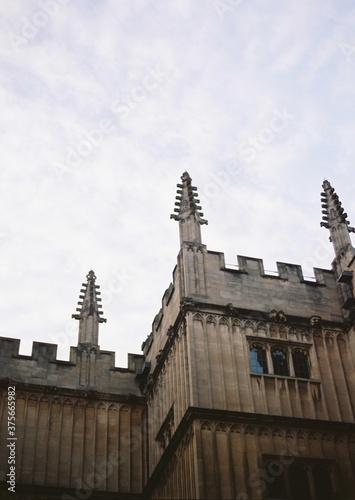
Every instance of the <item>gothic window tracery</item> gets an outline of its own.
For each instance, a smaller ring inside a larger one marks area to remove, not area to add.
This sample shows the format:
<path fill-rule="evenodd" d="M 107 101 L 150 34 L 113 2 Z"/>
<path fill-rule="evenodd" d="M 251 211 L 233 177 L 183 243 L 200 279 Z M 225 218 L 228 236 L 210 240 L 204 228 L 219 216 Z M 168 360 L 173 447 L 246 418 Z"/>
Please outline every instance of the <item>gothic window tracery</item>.
<path fill-rule="evenodd" d="M 250 366 L 251 372 L 255 374 L 262 374 L 292 377 L 307 379 L 311 379 L 311 367 L 309 357 L 309 347 L 293 346 L 282 342 L 275 344 L 272 342 L 261 339 L 255 342 L 249 337 Z"/>

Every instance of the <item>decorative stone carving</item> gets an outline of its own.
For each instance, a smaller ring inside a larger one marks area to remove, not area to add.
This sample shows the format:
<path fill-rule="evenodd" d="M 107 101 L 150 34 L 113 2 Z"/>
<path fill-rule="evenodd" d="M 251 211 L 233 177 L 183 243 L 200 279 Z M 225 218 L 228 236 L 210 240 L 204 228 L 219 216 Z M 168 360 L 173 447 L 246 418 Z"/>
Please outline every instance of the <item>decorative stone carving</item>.
<path fill-rule="evenodd" d="M 226 306 L 226 310 L 228 315 L 230 315 L 234 317 L 240 317 L 240 315 L 237 308 L 231 303 L 228 303 Z"/>
<path fill-rule="evenodd" d="M 182 312 L 192 311 L 196 309 L 197 305 L 196 301 L 190 297 L 183 297 L 181 300 L 180 304 L 180 308 Z"/>
<path fill-rule="evenodd" d="M 287 321 L 287 319 L 283 311 L 281 311 L 281 310 L 277 312 L 274 308 L 269 314 L 269 320 L 273 322 L 282 323 L 286 323 Z"/>
<path fill-rule="evenodd" d="M 321 327 L 321 324 L 322 320 L 320 316 L 313 316 L 310 318 L 310 322 L 311 326 L 316 327 Z"/>

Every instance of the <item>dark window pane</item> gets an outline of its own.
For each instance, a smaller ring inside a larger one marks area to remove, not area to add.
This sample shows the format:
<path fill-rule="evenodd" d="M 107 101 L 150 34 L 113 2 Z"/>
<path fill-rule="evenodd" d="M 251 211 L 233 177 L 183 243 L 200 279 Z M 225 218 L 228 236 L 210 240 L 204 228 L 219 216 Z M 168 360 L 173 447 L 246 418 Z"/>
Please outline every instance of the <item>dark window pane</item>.
<path fill-rule="evenodd" d="M 333 500 L 334 496 L 333 495 L 332 480 L 331 482 L 330 472 L 324 467 L 320 466 L 314 468 L 313 471 L 314 484 L 316 492 L 316 496 L 317 500 Z"/>
<path fill-rule="evenodd" d="M 281 375 L 288 376 L 289 374 L 287 358 L 287 354 L 283 351 L 280 349 L 274 349 L 271 354 L 272 354 L 273 365 L 274 373 L 277 375 Z"/>
<path fill-rule="evenodd" d="M 289 472 L 289 481 L 291 496 L 292 500 L 309 500 L 311 499 L 308 479 L 307 472 L 304 468 L 300 466 L 295 465 L 290 467 Z"/>
<path fill-rule="evenodd" d="M 301 378 L 310 378 L 309 370 L 308 355 L 300 351 L 294 351 L 292 354 L 293 363 L 295 372 L 295 376 Z"/>
<path fill-rule="evenodd" d="M 264 478 L 267 485 L 267 500 L 286 500 L 287 496 L 286 486 L 285 475 L 282 464 L 279 460 L 274 460 L 269 462 L 266 468 L 266 473 L 264 474 Z"/>
<path fill-rule="evenodd" d="M 252 372 L 257 373 L 268 373 L 267 365 L 267 361 L 266 354 L 265 350 L 260 347 L 254 347 L 250 350 L 251 368 Z"/>

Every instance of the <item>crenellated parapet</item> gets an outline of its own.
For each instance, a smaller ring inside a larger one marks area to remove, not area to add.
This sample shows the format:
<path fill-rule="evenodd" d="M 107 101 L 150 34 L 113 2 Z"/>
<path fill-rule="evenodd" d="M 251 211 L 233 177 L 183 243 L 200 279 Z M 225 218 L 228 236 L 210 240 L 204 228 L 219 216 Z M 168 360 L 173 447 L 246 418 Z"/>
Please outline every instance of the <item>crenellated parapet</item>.
<path fill-rule="evenodd" d="M 143 355 L 128 354 L 129 368 L 120 368 L 115 366 L 115 353 L 111 351 L 102 351 L 96 346 L 81 344 L 77 347 L 71 347 L 69 361 L 57 359 L 57 345 L 40 342 L 33 342 L 31 355 L 19 355 L 20 340 L 10 338 L 0 337 L 0 349 L 1 373 L 15 381 L 26 383 L 30 383 L 74 389 L 83 389 L 87 387 L 98 390 L 116 393 L 141 395 L 135 379 L 136 372 L 140 369 L 143 363 Z"/>

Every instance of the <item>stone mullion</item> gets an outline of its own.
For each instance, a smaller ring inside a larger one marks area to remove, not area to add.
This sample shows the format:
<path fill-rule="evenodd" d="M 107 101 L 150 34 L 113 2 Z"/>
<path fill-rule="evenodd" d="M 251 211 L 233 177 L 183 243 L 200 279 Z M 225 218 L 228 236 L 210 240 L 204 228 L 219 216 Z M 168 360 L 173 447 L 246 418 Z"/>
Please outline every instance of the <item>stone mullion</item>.
<path fill-rule="evenodd" d="M 292 357 L 293 349 L 289 345 L 287 351 L 288 355 L 289 363 L 288 362 L 289 368 L 289 374 L 291 377 L 295 377 L 295 371 L 293 361 L 293 355 Z"/>
<path fill-rule="evenodd" d="M 114 409 L 116 407 L 112 405 L 110 409 L 110 406 L 107 411 L 107 424 L 108 428 L 106 433 L 107 437 L 106 447 L 107 451 L 107 459 L 108 463 L 112 465 L 112 473 L 108 476 L 107 481 L 107 491 L 118 491 L 118 464 L 119 460 L 118 447 L 118 411 Z"/>
<path fill-rule="evenodd" d="M 179 355 L 179 364 L 181 377 L 182 401 L 182 405 L 180 409 L 179 421 L 180 421 L 186 409 L 189 405 L 188 400 L 188 391 L 187 380 L 189 376 L 189 372 L 188 368 L 186 364 L 185 354 L 186 338 L 187 334 L 186 330 L 182 332 L 180 344 L 178 346 L 177 351 Z"/>
<path fill-rule="evenodd" d="M 317 337 L 320 341 L 319 345 L 315 339 L 315 343 L 314 343 L 319 364 L 321 379 L 324 385 L 324 393 L 326 404 L 326 410 L 328 414 L 330 419 L 337 420 L 341 418 L 339 410 L 339 405 L 334 384 L 334 381 L 331 370 L 329 370 L 330 365 L 330 361 L 328 355 L 327 347 L 325 343 L 324 334 L 322 331 L 321 337 Z M 336 404 L 333 404 L 335 400 Z M 322 363 L 320 362 L 322 359 Z"/>
<path fill-rule="evenodd" d="M 130 423 L 130 409 L 127 405 L 123 405 L 120 409 L 119 414 L 119 444 L 120 448 L 119 453 L 120 459 L 119 490 L 125 490 L 129 491 L 130 481 Z"/>
<path fill-rule="evenodd" d="M 21 479 L 20 472 L 21 474 L 24 455 L 24 448 L 26 428 L 27 415 L 27 411 L 28 405 L 27 407 L 28 394 L 24 393 L 24 398 L 20 400 L 16 399 L 16 412 L 17 416 L 16 421 L 16 434 L 17 438 L 18 446 L 16 450 L 16 464 L 19 472 L 16 476 L 17 480 Z M 19 401 L 22 401 L 22 429 L 20 424 L 19 426 L 19 420 L 18 416 L 19 412 Z"/>
<path fill-rule="evenodd" d="M 339 386 L 338 382 L 339 368 L 338 364 L 339 358 L 339 352 L 337 348 L 337 343 L 333 336 L 332 339 L 332 347 L 328 348 L 327 344 L 324 337 L 323 342 L 325 343 L 328 361 L 329 364 L 333 388 L 334 388 L 335 399 L 338 404 L 338 411 L 340 420 L 347 419 L 347 415 L 344 416 L 344 411 L 345 409 L 343 403 L 347 403 L 344 399 L 340 399 L 338 388 Z M 333 352 L 330 350 L 333 349 Z"/>
<path fill-rule="evenodd" d="M 217 461 L 218 454 L 217 456 L 217 445 L 216 428 L 214 424 L 213 428 L 212 435 L 213 463 L 215 464 L 219 463 Z M 220 491 L 221 493 L 220 484 L 220 480 L 219 476 L 218 465 L 217 467 L 213 467 L 214 469 L 214 476 L 217 494 L 219 499 L 220 497 Z"/>
<path fill-rule="evenodd" d="M 234 355 L 233 344 L 233 329 L 232 320 L 230 317 L 228 327 L 228 346 L 232 365 L 232 369 L 233 385 L 236 404 L 235 410 L 239 410 L 240 408 L 240 400 L 238 386 L 238 379 L 237 372 Z"/>
<path fill-rule="evenodd" d="M 265 346 L 267 361 L 268 369 L 268 373 L 270 374 L 274 374 L 273 362 L 272 360 L 271 351 L 271 347 L 269 343 L 265 343 L 267 344 L 262 344 Z"/>
<path fill-rule="evenodd" d="M 169 355 L 169 361 L 168 365 L 169 369 L 169 409 L 172 405 L 173 407 L 174 415 L 174 419 L 176 414 L 177 408 L 176 410 L 175 400 L 174 396 L 175 396 L 174 390 L 175 386 L 175 353 L 173 353 L 172 349 Z"/>
<path fill-rule="evenodd" d="M 287 402 L 288 412 L 291 417 L 293 415 L 292 408 L 291 399 L 289 389 L 289 382 L 287 378 L 285 381 L 285 387 Z"/>
<path fill-rule="evenodd" d="M 75 450 L 75 453 L 73 453 L 71 465 L 71 472 L 70 487 L 76 487 L 82 485 L 83 469 L 84 439 L 85 425 L 85 417 L 84 415 L 85 409 L 81 402 L 77 401 L 74 405 L 73 410 L 73 423 L 72 446 L 72 450 Z"/>
<path fill-rule="evenodd" d="M 216 336 L 216 345 L 217 351 L 218 367 L 219 375 L 221 382 L 221 386 L 219 390 L 222 394 L 222 408 L 227 408 L 225 377 L 226 377 L 224 369 L 225 369 L 225 365 L 223 362 L 222 351 L 221 334 L 220 325 L 217 316 L 217 321 L 215 330 Z"/>
<path fill-rule="evenodd" d="M 205 355 L 206 369 L 207 377 L 207 381 L 208 393 L 208 400 L 207 405 L 213 407 L 213 394 L 211 385 L 211 375 L 210 368 L 209 368 L 211 365 L 209 349 L 208 350 L 209 341 L 208 343 L 207 326 L 206 315 L 203 315 L 203 339 L 202 339 L 204 347 Z M 201 389 L 199 387 L 199 393 Z"/>
<path fill-rule="evenodd" d="M 348 444 L 346 441 L 346 435 L 343 439 L 340 436 L 335 438 L 335 448 L 337 460 L 336 459 L 337 463 L 342 465 L 338 469 L 341 477 L 340 484 L 345 485 L 349 488 L 347 491 L 336 492 L 344 494 L 344 499 L 351 499 L 353 495 L 353 491 L 350 491 L 351 486 L 353 479 L 352 469 L 351 462 L 351 458 L 349 454 Z"/>
<path fill-rule="evenodd" d="M 21 479 L 25 483 L 32 483 L 33 479 L 35 452 L 35 446 L 37 430 L 38 406 L 38 401 L 36 397 L 36 407 L 33 406 L 30 399 L 28 397 L 27 402 L 27 407 L 25 424 L 24 431 L 23 461 L 23 466 L 21 470 Z"/>
<path fill-rule="evenodd" d="M 181 357 L 182 343 L 181 332 L 179 328 L 178 336 L 176 339 L 176 355 L 177 377 L 179 373 L 180 375 L 180 383 L 177 384 L 177 390 L 176 394 L 177 398 L 177 405 L 176 411 L 174 408 L 174 412 L 177 411 L 177 418 L 181 418 L 184 412 L 184 407 L 185 409 L 183 398 L 182 386 L 183 382 L 181 381 L 181 377 L 184 377 L 185 375 L 183 371 L 183 366 Z"/>
<path fill-rule="evenodd" d="M 33 479 L 35 484 L 44 484 L 45 480 L 45 475 L 46 459 L 48 442 L 49 412 L 49 402 L 39 401 L 38 405 L 37 428 L 38 429 L 37 433 L 35 446 L 36 448 L 35 454 L 34 471 L 34 477 Z"/>
<path fill-rule="evenodd" d="M 198 498 L 198 487 L 197 489 L 198 481 L 198 463 L 197 448 L 196 444 L 197 440 L 196 435 L 196 428 L 193 428 L 193 438 L 191 446 L 191 454 L 192 474 L 193 472 L 192 481 L 192 485 L 193 489 L 191 498 Z"/>
<path fill-rule="evenodd" d="M 132 459 L 131 466 L 132 477 L 131 486 L 131 493 L 141 493 L 142 479 L 143 472 L 142 469 L 142 459 L 143 457 L 141 451 L 143 447 L 142 438 L 142 434 L 141 430 L 142 426 L 142 414 L 140 408 L 133 408 L 131 415 L 132 442 L 131 449 L 131 455 Z"/>
<path fill-rule="evenodd" d="M 181 379 L 181 399 L 182 397 L 181 404 L 181 418 L 183 415 L 188 405 L 187 400 L 186 382 L 186 378 L 188 374 L 186 366 L 185 355 L 184 356 L 186 337 L 186 332 L 184 329 L 181 333 L 181 336 L 179 346 L 180 369 Z"/>
<path fill-rule="evenodd" d="M 177 416 L 176 414 L 176 419 L 180 420 L 183 416 L 185 412 L 187 406 L 186 395 L 186 375 L 187 377 L 185 362 L 184 350 L 185 350 L 184 346 L 186 339 L 185 335 L 183 333 L 177 346 L 179 365 L 180 380 L 181 388 L 181 402 L 179 406 L 179 411 Z M 175 422 L 175 429 L 177 426 L 177 422 Z"/>
<path fill-rule="evenodd" d="M 188 337 L 193 327 L 193 318 L 191 312 L 186 319 L 186 323 L 184 327 L 182 338 L 181 352 L 183 371 L 183 390 L 184 398 L 183 405 L 181 409 L 181 419 L 185 412 L 187 407 L 191 405 L 190 386 L 190 381 L 191 371 L 189 365 L 189 361 L 187 351 Z"/>
<path fill-rule="evenodd" d="M 229 482 L 231 487 L 232 493 L 232 498 L 236 498 L 236 494 L 237 494 L 235 487 L 234 481 L 233 480 L 234 476 L 233 469 L 232 446 L 231 441 L 231 437 L 230 428 L 228 429 L 227 438 L 227 452 L 228 456 L 229 472 Z"/>
<path fill-rule="evenodd" d="M 191 430 L 191 426 L 188 432 L 189 436 L 185 452 L 185 459 L 187 471 L 187 479 L 186 492 L 186 496 L 187 498 L 191 498 L 192 487 L 192 483 L 193 471 L 191 466 L 190 453 L 192 436 L 191 434 L 192 428 Z"/>
<path fill-rule="evenodd" d="M 107 470 L 108 472 L 107 463 L 107 425 L 108 417 L 107 415 L 108 411 L 105 404 L 104 407 L 101 402 L 96 409 L 95 422 L 96 433 L 95 438 L 95 465 L 99 465 L 99 467 L 95 469 L 95 484 L 100 484 L 100 489 L 107 490 Z"/>
<path fill-rule="evenodd" d="M 348 340 L 348 338 L 344 338 L 344 341 L 337 338 L 336 342 L 338 347 L 339 355 L 341 363 L 343 367 L 343 373 L 344 371 L 346 385 L 351 402 L 352 411 L 352 415 L 355 415 L 355 378 L 354 380 L 355 367 L 352 359 L 349 354 L 351 351 Z M 345 349 L 342 348 L 345 347 Z"/>
<path fill-rule="evenodd" d="M 335 379 L 335 387 L 337 384 L 339 389 L 344 396 L 342 400 L 344 404 L 340 405 L 344 408 L 340 408 L 341 413 L 345 421 L 354 420 L 354 414 L 352 410 L 352 406 L 349 395 L 348 387 L 346 379 L 344 375 L 344 367 L 342 362 L 341 355 L 338 344 L 337 337 L 335 337 L 333 346 L 334 350 L 334 360 L 338 366 L 338 369 L 336 369 L 337 376 Z M 338 385 L 337 382 L 341 382 Z"/>
<path fill-rule="evenodd" d="M 51 401 L 50 408 L 50 422 L 48 438 L 48 447 L 46 467 L 46 484 L 52 486 L 57 486 L 58 473 L 59 461 L 59 445 L 58 436 L 60 436 L 61 430 L 62 403 L 58 400 L 55 399 Z"/>
<path fill-rule="evenodd" d="M 314 338 L 315 340 L 315 335 L 313 332 L 313 344 L 308 351 L 309 360 L 310 378 L 313 379 L 320 379 L 321 377 L 320 367 L 319 365 L 317 353 Z"/>
<path fill-rule="evenodd" d="M 32 484 L 33 482 L 35 468 L 36 456 L 36 445 L 38 433 L 38 424 L 39 404 L 39 398 L 36 397 L 36 406 L 35 413 L 36 413 L 34 426 L 33 439 L 33 447 L 31 451 L 32 456 L 31 481 Z"/>
<path fill-rule="evenodd" d="M 65 404 L 65 401 L 62 406 L 62 422 L 60 442 L 59 452 L 58 471 L 58 486 L 69 487 L 70 481 L 70 475 L 72 454 L 72 450 L 71 446 L 73 430 L 73 409 L 72 404 Z"/>
<path fill-rule="evenodd" d="M 148 463 L 149 467 L 149 476 L 152 472 L 156 464 L 157 444 L 155 440 L 155 436 L 157 435 L 157 421 L 159 417 L 156 406 L 157 406 L 155 400 L 154 387 L 149 397 L 148 408 L 149 421 L 148 419 L 148 434 L 147 438 L 149 442 L 148 455 L 149 453 L 149 459 Z"/>
<path fill-rule="evenodd" d="M 248 478 L 255 477 L 258 471 L 258 447 L 256 443 L 256 438 L 255 434 L 247 433 L 247 435 L 244 431 L 244 439 L 246 455 L 246 461 L 248 472 Z M 251 499 L 256 500 L 260 498 L 258 495 L 259 489 L 259 483 L 255 484 L 255 481 L 248 481 L 249 486 L 251 491 Z"/>
<path fill-rule="evenodd" d="M 245 350 L 245 332 L 244 328 L 236 326 L 236 330 L 234 342 L 233 356 L 236 365 L 239 395 L 240 407 L 239 411 L 250 411 L 250 402 L 248 405 L 248 397 L 250 401 L 251 393 L 250 374 L 247 368 L 245 356 L 246 356 Z M 249 351 L 246 357 L 249 363 Z M 249 388 L 249 394 L 247 393 Z M 244 388 L 242 387 L 244 383 Z M 249 350 L 247 346 L 248 352 Z"/>
<path fill-rule="evenodd" d="M 203 460 L 202 440 L 201 431 L 201 421 L 196 419 L 193 423 L 194 429 L 194 437 L 192 453 L 193 458 L 194 462 L 195 476 L 194 482 L 195 494 L 195 498 L 203 498 L 204 486 L 204 473 L 202 460 Z"/>

